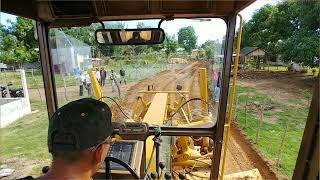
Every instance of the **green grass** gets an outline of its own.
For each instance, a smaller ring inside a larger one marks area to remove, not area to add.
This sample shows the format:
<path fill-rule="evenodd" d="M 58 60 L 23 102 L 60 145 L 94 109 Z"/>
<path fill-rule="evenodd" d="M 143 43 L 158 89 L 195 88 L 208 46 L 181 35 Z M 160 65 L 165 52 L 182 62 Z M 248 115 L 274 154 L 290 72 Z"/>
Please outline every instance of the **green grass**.
<path fill-rule="evenodd" d="M 36 177 L 40 175 L 42 166 L 50 164 L 51 158 L 47 148 L 47 137 L 48 119 L 46 106 L 45 102 L 37 102 L 31 102 L 33 113 L 25 116 L 15 122 L 4 128 L 0 129 L 0 142 L 1 146 L 0 151 L 0 166 L 4 166 L 18 170 L 25 164 L 31 164 L 32 168 L 31 174 L 25 174 L 28 175 L 32 175 Z M 143 79 L 152 76 L 161 71 L 168 69 L 167 65 L 160 64 L 150 65 L 141 65 L 136 68 L 131 65 L 124 65 L 127 72 L 127 80 L 132 81 Z M 41 74 L 34 74 L 36 81 L 33 80 L 31 73 L 27 73 L 27 79 L 28 87 L 35 88 L 36 86 L 43 87 Z M 0 73 L 0 79 L 3 80 L 1 77 L 5 77 L 14 83 L 14 86 L 20 85 L 20 72 L 7 72 L 5 73 Z M 63 85 L 62 75 L 55 75 L 56 81 L 58 87 Z M 66 78 L 68 86 L 75 84 L 74 77 L 70 76 Z M 114 66 L 115 71 L 118 72 L 121 66 Z M 137 69 L 139 72 L 136 74 Z M 119 97 L 115 97 L 116 100 Z"/>
<path fill-rule="evenodd" d="M 167 64 L 161 64 L 157 63 L 155 64 L 128 64 L 122 65 L 126 72 L 126 79 L 128 82 L 132 81 L 136 81 L 144 79 L 154 75 L 164 70 L 171 68 L 171 66 Z M 0 84 L 7 84 L 12 81 L 12 87 L 22 87 L 20 72 L 0 72 Z M 42 88 L 43 86 L 43 81 L 41 72 L 39 70 L 35 70 L 33 76 L 31 72 L 26 72 L 26 76 L 28 87 L 29 89 Z M 77 85 L 78 81 L 74 76 L 64 76 L 60 74 L 55 74 L 55 79 L 56 87 L 63 87 L 64 83 L 63 78 L 65 78 L 66 86 L 73 86 Z M 113 63 L 112 66 L 107 66 L 107 70 L 110 72 L 111 68 L 115 71 L 118 76 L 121 67 L 119 63 Z"/>
<path fill-rule="evenodd" d="M 267 70 L 274 72 L 281 72 L 286 71 L 287 73 L 288 69 L 286 66 L 265 66 L 264 69 Z"/>
<path fill-rule="evenodd" d="M 138 81 L 153 76 L 162 71 L 169 69 L 171 66 L 167 64 L 141 64 L 137 65 L 131 64 L 124 64 L 126 65 L 122 65 L 122 66 L 126 72 L 126 80 L 130 82 L 131 81 Z M 113 69 L 116 73 L 118 76 L 121 66 L 120 64 L 114 64 L 113 66 L 108 68 L 108 70 Z"/>
<path fill-rule="evenodd" d="M 242 93 L 249 92 L 253 95 L 248 100 L 248 104 L 254 102 L 261 104 L 275 107 L 278 111 L 270 110 L 264 110 L 264 120 L 261 127 L 260 132 L 260 136 L 259 141 L 257 145 L 258 149 L 265 155 L 272 160 L 276 161 L 281 142 L 284 132 L 286 126 L 289 119 L 292 118 L 291 124 L 288 133 L 281 157 L 280 166 L 282 173 L 289 177 L 292 176 L 296 161 L 303 133 L 305 122 L 308 112 L 308 107 L 300 107 L 297 111 L 295 106 L 285 103 L 274 102 L 273 98 L 265 94 L 259 93 L 256 89 L 242 86 L 237 86 L 237 94 Z M 254 110 L 248 110 L 247 117 L 247 128 L 243 129 L 249 138 L 249 139 L 255 142 L 256 138 L 256 132 L 260 116 L 258 114 L 258 110 L 252 109 Z M 237 114 L 238 118 L 237 122 L 241 128 L 244 126 L 245 112 L 244 107 L 246 96 L 240 96 L 238 104 Z M 269 118 L 275 118 L 275 122 L 268 121 Z M 306 98 L 302 96 L 301 98 Z"/>
<path fill-rule="evenodd" d="M 12 87 L 22 87 L 20 72 L 0 72 L 0 80 L 1 78 L 0 84 L 7 84 L 10 82 L 12 82 Z M 36 72 L 32 77 L 32 74 L 30 72 L 26 72 L 27 85 L 29 89 L 42 88 L 43 86 L 43 81 L 41 72 L 37 71 Z M 77 84 L 77 80 L 72 76 L 65 76 L 67 86 L 73 86 Z M 55 76 L 56 86 L 59 87 L 63 87 L 64 83 L 63 80 L 63 76 L 59 74 L 56 74 Z"/>
<path fill-rule="evenodd" d="M 262 70 L 266 71 L 275 72 L 288 72 L 288 67 L 286 66 L 271 66 L 273 65 L 268 66 L 266 65 L 265 67 L 264 65 Z M 317 77 L 319 72 L 319 68 L 308 68 L 307 71 L 306 75 L 307 74 L 309 76 L 313 76 Z M 314 74 L 313 72 L 314 70 Z"/>
<path fill-rule="evenodd" d="M 312 76 L 313 76 L 317 77 L 319 73 L 319 68 L 309 68 L 307 74 L 307 75 Z"/>
<path fill-rule="evenodd" d="M 23 165 L 27 165 L 31 162 L 31 164 L 35 164 L 32 175 L 39 175 L 41 168 L 45 165 L 49 165 L 51 159 L 47 149 L 47 138 L 48 118 L 47 113 L 46 106 L 44 102 L 32 102 L 32 110 L 34 113 L 25 116 L 17 121 L 6 127 L 0 130 L 0 141 L 1 146 L 0 151 L 0 165 L 4 165 L 4 164 L 8 167 L 13 168 L 18 170 Z"/>

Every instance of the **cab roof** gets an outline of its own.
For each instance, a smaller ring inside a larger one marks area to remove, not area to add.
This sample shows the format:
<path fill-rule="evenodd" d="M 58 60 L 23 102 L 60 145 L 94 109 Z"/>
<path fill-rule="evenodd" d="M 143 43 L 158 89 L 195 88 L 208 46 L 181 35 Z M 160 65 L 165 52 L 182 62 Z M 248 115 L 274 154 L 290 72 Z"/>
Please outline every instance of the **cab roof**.
<path fill-rule="evenodd" d="M 127 20 L 150 19 L 183 18 L 217 17 L 226 17 L 238 13 L 243 9 L 255 1 L 256 0 L 184 0 L 130 0 L 71 0 L 67 1 L 61 0 L 2 0 L 1 11 L 7 13 L 32 19 L 50 23 L 50 27 L 61 27 L 86 26 L 95 22 L 113 20 Z"/>

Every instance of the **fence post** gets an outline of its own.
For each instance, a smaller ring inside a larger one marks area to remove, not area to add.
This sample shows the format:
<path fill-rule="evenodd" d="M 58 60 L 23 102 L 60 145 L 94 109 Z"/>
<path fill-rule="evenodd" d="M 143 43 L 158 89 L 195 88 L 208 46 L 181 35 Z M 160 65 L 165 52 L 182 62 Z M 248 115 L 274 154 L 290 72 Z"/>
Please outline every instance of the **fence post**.
<path fill-rule="evenodd" d="M 238 116 L 237 109 L 239 100 L 241 95 L 240 94 L 237 98 L 235 105 L 234 114 L 235 114 L 234 117 L 234 122 L 237 122 L 238 118 Z"/>
<path fill-rule="evenodd" d="M 43 101 L 40 90 L 39 89 L 38 82 L 37 82 L 35 77 L 34 76 L 34 70 L 33 68 L 31 72 L 32 72 L 31 76 L 32 74 L 32 78 L 35 83 L 36 88 L 40 98 L 41 102 Z"/>
<path fill-rule="evenodd" d="M 281 156 L 284 146 L 287 135 L 291 122 L 293 118 L 297 113 L 298 108 L 295 108 L 295 110 L 291 117 L 287 122 L 286 126 L 281 142 L 279 150 L 277 156 L 276 165 L 279 166 Z"/>
<path fill-rule="evenodd" d="M 258 121 L 258 125 L 256 133 L 256 144 L 258 144 L 260 133 L 260 128 L 262 124 L 263 118 L 263 106 L 259 107 L 261 108 L 260 111 L 260 117 Z"/>
<path fill-rule="evenodd" d="M 244 129 L 246 129 L 247 125 L 247 113 L 248 99 L 248 95 L 246 96 L 245 107 L 245 116 L 244 125 Z"/>
<path fill-rule="evenodd" d="M 63 80 L 63 84 L 64 90 L 65 100 L 68 101 L 67 92 L 66 78 L 66 76 L 64 75 L 62 75 Z"/>

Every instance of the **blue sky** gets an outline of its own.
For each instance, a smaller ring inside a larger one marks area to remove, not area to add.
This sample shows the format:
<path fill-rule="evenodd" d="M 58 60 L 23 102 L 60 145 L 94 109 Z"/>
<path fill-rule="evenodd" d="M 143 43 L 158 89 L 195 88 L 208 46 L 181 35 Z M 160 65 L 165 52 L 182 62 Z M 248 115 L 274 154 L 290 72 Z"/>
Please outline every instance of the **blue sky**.
<path fill-rule="evenodd" d="M 225 35 L 226 29 L 226 25 L 222 20 L 218 19 L 213 19 L 207 22 L 203 22 L 188 20 L 178 20 L 163 22 L 161 26 L 167 34 L 178 36 L 176 34 L 180 28 L 188 26 L 193 26 L 195 30 L 198 37 L 198 43 L 199 45 L 203 43 L 207 40 L 213 40 L 218 39 L 221 41 L 223 36 Z M 241 12 L 240 13 L 243 17 L 245 21 L 250 20 L 254 12 L 263 6 L 267 4 L 275 4 L 283 0 L 258 0 L 252 4 Z M 15 21 L 15 16 L 4 13 L 0 13 L 0 23 L 7 26 L 7 20 Z M 138 21 L 130 21 L 132 22 L 127 22 L 128 28 L 135 28 Z M 150 21 L 146 23 L 155 27 L 157 26 L 157 21 Z"/>

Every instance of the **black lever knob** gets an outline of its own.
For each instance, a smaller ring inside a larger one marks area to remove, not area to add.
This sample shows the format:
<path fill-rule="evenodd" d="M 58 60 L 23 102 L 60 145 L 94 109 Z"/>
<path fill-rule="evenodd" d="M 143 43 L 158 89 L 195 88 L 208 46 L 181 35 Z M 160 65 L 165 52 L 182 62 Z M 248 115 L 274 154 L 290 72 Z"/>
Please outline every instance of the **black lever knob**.
<path fill-rule="evenodd" d="M 160 162 L 159 165 L 160 168 L 163 169 L 165 168 L 165 164 L 162 162 Z"/>
<path fill-rule="evenodd" d="M 164 176 L 166 180 L 171 180 L 172 177 L 170 173 L 166 172 Z"/>
<path fill-rule="evenodd" d="M 158 177 L 158 176 L 157 172 L 152 172 L 151 175 L 152 180 L 153 179 L 157 179 Z"/>
<path fill-rule="evenodd" d="M 179 179 L 182 180 L 186 179 L 186 175 L 183 173 L 179 173 Z"/>

